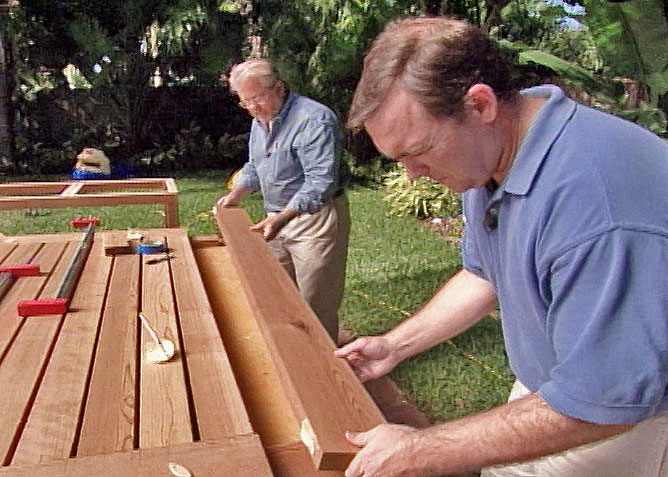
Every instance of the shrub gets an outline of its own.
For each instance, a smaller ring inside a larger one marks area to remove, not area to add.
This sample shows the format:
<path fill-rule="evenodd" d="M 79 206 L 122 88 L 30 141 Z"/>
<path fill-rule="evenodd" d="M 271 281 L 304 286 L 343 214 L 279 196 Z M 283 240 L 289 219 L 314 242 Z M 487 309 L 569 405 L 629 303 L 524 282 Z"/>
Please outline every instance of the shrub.
<path fill-rule="evenodd" d="M 404 167 L 400 166 L 384 175 L 383 181 L 387 194 L 384 198 L 390 205 L 393 212 L 400 216 L 414 216 L 421 219 L 437 217 L 454 217 L 461 214 L 461 202 L 459 194 L 448 189 L 444 186 L 428 178 L 423 177 L 415 180 L 409 178 Z"/>
<path fill-rule="evenodd" d="M 393 162 L 383 156 L 377 156 L 365 163 L 360 163 L 351 152 L 343 151 L 343 158 L 349 170 L 352 182 L 364 186 L 377 186 L 383 184 L 384 176 L 395 166 Z"/>

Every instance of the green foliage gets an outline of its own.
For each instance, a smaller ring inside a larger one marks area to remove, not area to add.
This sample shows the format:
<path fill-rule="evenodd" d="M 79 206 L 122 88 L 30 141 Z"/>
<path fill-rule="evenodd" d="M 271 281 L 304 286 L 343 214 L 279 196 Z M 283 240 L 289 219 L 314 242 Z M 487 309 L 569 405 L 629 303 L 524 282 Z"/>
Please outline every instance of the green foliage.
<path fill-rule="evenodd" d="M 152 150 L 145 151 L 136 161 L 147 171 L 160 169 L 174 171 L 210 169 L 224 169 L 236 165 L 241 165 L 246 159 L 246 153 L 247 135 L 233 135 L 225 134 L 216 140 L 202 131 L 201 127 L 191 124 L 190 128 L 182 129 L 168 145 L 158 146 Z"/>
<path fill-rule="evenodd" d="M 660 98 L 668 93 L 668 22 L 665 12 L 665 6 L 663 0 L 636 0 L 632 2 L 619 3 L 603 2 L 596 0 L 587 0 L 583 2 L 588 14 L 582 18 L 590 29 L 595 39 L 600 56 L 605 60 L 606 70 L 609 74 L 637 79 L 648 88 L 650 105 L 656 106 Z"/>
<path fill-rule="evenodd" d="M 657 108 L 650 108 L 642 108 L 627 110 L 614 110 L 612 113 L 646 128 L 657 135 L 664 136 L 668 133 L 668 123 L 665 112 Z"/>
<path fill-rule="evenodd" d="M 461 211 L 461 204 L 460 195 L 448 189 L 444 186 L 426 177 L 422 177 L 415 180 L 409 178 L 404 167 L 400 166 L 384 176 L 384 184 L 387 193 L 384 200 L 389 203 L 393 213 L 402 216 L 413 216 L 421 218 L 444 216 L 450 217 L 459 215 Z"/>
<path fill-rule="evenodd" d="M 268 7 L 262 14 L 263 33 L 268 42 L 270 56 L 287 82 L 303 93 L 325 103 L 343 116 L 346 111 L 361 70 L 361 62 L 368 45 L 389 19 L 409 12 L 415 2 L 402 2 L 395 0 L 363 0 L 327 1 L 308 0 L 297 2 L 268 2 Z"/>
<path fill-rule="evenodd" d="M 356 184 L 370 186 L 375 186 L 382 185 L 383 181 L 383 176 L 395 167 L 395 163 L 382 156 L 376 156 L 372 159 L 361 164 L 351 153 L 344 151 L 343 158 L 350 172 L 351 181 Z"/>

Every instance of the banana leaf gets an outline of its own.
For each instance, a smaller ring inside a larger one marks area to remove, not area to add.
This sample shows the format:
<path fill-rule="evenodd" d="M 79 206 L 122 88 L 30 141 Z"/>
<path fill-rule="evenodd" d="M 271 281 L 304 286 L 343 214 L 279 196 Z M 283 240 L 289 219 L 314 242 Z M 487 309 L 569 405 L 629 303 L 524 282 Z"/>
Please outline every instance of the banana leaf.
<path fill-rule="evenodd" d="M 612 75 L 638 79 L 648 87 L 649 103 L 656 107 L 660 97 L 668 93 L 668 21 L 664 13 L 663 0 L 635 0 L 623 3 L 611 3 L 598 0 L 586 0 L 584 3 L 587 14 L 578 19 L 589 27 L 595 40 L 599 54 L 608 66 Z"/>

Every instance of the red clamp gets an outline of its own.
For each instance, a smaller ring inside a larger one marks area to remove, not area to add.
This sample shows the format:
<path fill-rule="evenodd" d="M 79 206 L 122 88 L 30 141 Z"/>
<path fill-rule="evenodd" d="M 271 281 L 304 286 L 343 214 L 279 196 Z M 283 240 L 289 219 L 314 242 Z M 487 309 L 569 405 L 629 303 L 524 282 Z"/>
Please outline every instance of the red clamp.
<path fill-rule="evenodd" d="M 70 220 L 70 225 L 75 228 L 85 228 L 89 225 L 92 224 L 96 226 L 100 224 L 100 219 L 96 217 L 89 217 L 87 218 L 81 217 Z"/>
<path fill-rule="evenodd" d="M 19 276 L 35 276 L 40 274 L 40 266 L 37 264 L 19 264 L 21 265 L 0 266 L 0 273 L 6 272 L 11 274 L 16 277 Z"/>
<path fill-rule="evenodd" d="M 27 300 L 19 302 L 17 306 L 18 315 L 22 317 L 26 317 L 40 315 L 61 315 L 67 312 L 69 304 L 69 299 L 63 298 L 54 298 L 56 299 L 38 300 Z"/>

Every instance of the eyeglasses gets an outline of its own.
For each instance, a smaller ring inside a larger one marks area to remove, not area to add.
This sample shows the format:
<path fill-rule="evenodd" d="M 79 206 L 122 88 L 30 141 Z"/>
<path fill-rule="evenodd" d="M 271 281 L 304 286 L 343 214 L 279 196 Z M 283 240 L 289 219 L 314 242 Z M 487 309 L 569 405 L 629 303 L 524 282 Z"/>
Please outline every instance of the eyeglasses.
<path fill-rule="evenodd" d="M 264 91 L 251 97 L 247 98 L 239 98 L 239 106 L 247 110 L 251 105 L 265 104 L 271 91 L 274 90 L 278 82 L 277 82 L 267 87 L 266 87 Z"/>

